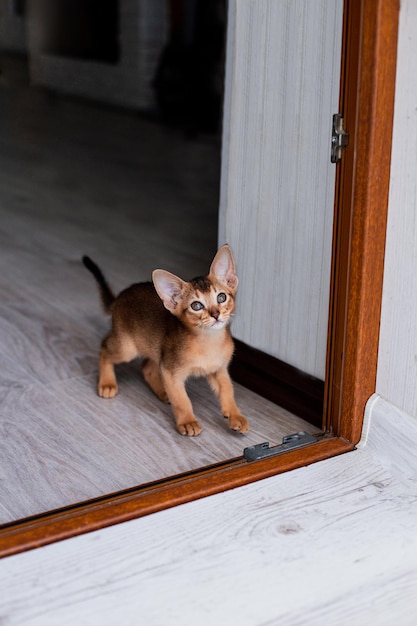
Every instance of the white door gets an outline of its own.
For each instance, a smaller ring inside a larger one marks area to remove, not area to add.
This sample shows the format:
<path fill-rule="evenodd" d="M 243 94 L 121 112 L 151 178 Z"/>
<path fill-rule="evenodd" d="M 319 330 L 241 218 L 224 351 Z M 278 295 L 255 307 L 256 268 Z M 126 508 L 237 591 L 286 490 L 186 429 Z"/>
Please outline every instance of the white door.
<path fill-rule="evenodd" d="M 316 377 L 324 379 L 326 352 L 334 197 L 335 167 L 330 161 L 332 117 L 338 110 L 343 4 L 343 0 L 230 0 L 229 5 L 220 212 L 219 243 L 230 243 L 236 258 L 239 280 L 238 308 L 232 330 L 236 338 Z"/>

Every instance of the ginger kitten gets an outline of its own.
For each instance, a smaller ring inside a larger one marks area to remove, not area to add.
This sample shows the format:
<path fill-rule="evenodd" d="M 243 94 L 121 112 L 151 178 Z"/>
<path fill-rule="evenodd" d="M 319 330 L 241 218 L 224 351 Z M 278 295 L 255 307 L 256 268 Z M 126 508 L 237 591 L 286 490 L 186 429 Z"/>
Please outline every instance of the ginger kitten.
<path fill-rule="evenodd" d="M 185 388 L 186 380 L 192 376 L 205 376 L 220 402 L 222 413 L 227 419 L 231 429 L 245 434 L 249 429 L 248 422 L 241 414 L 235 402 L 233 387 L 228 371 L 228 366 L 233 354 L 234 346 L 228 325 L 235 308 L 235 296 L 238 284 L 232 252 L 228 245 L 224 245 L 216 252 L 207 277 L 199 277 L 187 282 L 165 270 L 159 269 L 154 270 L 151 282 L 134 284 L 115 297 L 99 268 L 89 257 L 83 257 L 84 264 L 94 276 L 100 288 L 101 297 L 105 310 L 112 315 L 112 329 L 102 342 L 99 358 L 98 394 L 105 399 L 114 397 L 118 390 L 114 368 L 116 364 L 129 361 L 137 357 L 143 357 L 142 369 L 145 380 L 161 401 L 171 402 L 179 434 L 193 436 L 200 434 L 202 427 L 193 412 L 192 405 Z"/>

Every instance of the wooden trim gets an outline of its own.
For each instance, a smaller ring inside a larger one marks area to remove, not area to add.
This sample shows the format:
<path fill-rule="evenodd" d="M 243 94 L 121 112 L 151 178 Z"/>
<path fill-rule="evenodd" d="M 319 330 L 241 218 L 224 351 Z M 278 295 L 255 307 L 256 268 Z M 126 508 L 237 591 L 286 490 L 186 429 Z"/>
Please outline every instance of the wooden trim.
<path fill-rule="evenodd" d="M 399 4 L 397 0 L 345 0 L 345 26 L 341 110 L 345 117 L 345 125 L 351 136 L 351 147 L 347 149 L 337 174 L 336 213 L 333 249 L 332 286 L 325 399 L 329 429 L 339 435 L 279 457 L 252 463 L 239 460 L 185 477 L 168 480 L 160 485 L 142 487 L 58 512 L 48 513 L 38 518 L 5 526 L 0 532 L 0 555 L 5 556 L 134 518 L 255 481 L 351 450 L 360 437 L 365 403 L 375 389 L 375 385 L 389 173 Z"/>
<path fill-rule="evenodd" d="M 235 339 L 235 355 L 230 370 L 233 379 L 255 392 L 308 421 L 319 428 L 323 428 L 323 413 L 324 381 L 314 377 L 284 362 Z"/>
<path fill-rule="evenodd" d="M 375 390 L 388 199 L 396 66 L 396 58 L 399 5 L 398 0 L 346 0 L 345 6 L 340 109 L 345 121 L 345 129 L 350 135 L 350 146 L 345 151 L 337 172 L 335 204 L 337 208 L 334 229 L 327 372 L 326 377 L 325 406 L 329 429 L 355 444 L 360 440 L 365 404 Z"/>
<path fill-rule="evenodd" d="M 353 446 L 344 440 L 330 437 L 303 449 L 292 451 L 268 460 L 262 460 L 249 463 L 242 458 L 234 460 L 219 466 L 210 467 L 183 477 L 177 477 L 152 485 L 146 485 L 60 510 L 51 512 L 17 523 L 8 524 L 0 528 L 0 558 L 46 545 L 50 543 L 82 534 L 140 517 L 240 486 L 341 454 L 352 450 Z"/>

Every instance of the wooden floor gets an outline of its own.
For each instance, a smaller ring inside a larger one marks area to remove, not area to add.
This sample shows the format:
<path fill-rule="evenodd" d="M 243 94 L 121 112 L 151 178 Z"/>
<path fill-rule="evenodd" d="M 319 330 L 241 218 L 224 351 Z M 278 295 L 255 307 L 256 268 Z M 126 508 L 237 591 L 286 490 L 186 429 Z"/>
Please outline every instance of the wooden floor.
<path fill-rule="evenodd" d="M 183 505 L 149 516 L 0 560 L 0 616 L 6 626 L 71 626 L 75 624 L 97 626 L 179 626 L 367 626 L 415 626 L 417 613 L 417 466 L 413 443 L 417 437 L 417 426 L 414 418 L 403 416 L 394 408 L 381 406 L 372 419 L 368 445 L 353 452 L 233 490 Z"/>
<path fill-rule="evenodd" d="M 283 435 L 301 430 L 315 431 L 311 425 L 237 385 L 237 402 L 251 424 L 251 432 L 245 436 L 230 432 L 205 381 L 192 381 L 189 392 L 205 430 L 197 439 L 184 438 L 176 433 L 170 408 L 160 403 L 143 384 L 138 362 L 119 368 L 120 394 L 111 401 L 96 397 L 97 352 L 109 322 L 101 311 L 94 282 L 79 260 L 87 253 L 101 265 L 116 291 L 137 280 L 148 280 L 154 267 L 163 267 L 186 278 L 206 272 L 217 245 L 217 215 L 219 172 L 219 140 L 205 137 L 190 143 L 180 131 L 166 128 L 133 114 L 73 101 L 67 101 L 28 87 L 25 65 L 17 60 L 0 58 L 0 302 L 0 524 L 240 455 L 245 446 L 264 441 L 279 444 Z"/>

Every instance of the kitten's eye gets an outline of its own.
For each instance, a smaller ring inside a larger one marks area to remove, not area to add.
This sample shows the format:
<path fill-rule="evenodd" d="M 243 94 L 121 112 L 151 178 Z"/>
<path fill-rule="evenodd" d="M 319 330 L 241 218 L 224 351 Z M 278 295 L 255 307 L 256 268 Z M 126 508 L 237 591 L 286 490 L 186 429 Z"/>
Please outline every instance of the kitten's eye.
<path fill-rule="evenodd" d="M 222 292 L 217 295 L 217 302 L 220 303 L 224 303 L 226 301 L 227 297 L 225 293 Z"/>
<path fill-rule="evenodd" d="M 190 304 L 191 308 L 195 311 L 199 311 L 203 309 L 204 307 L 204 306 L 201 302 L 197 301 L 195 301 Z"/>

